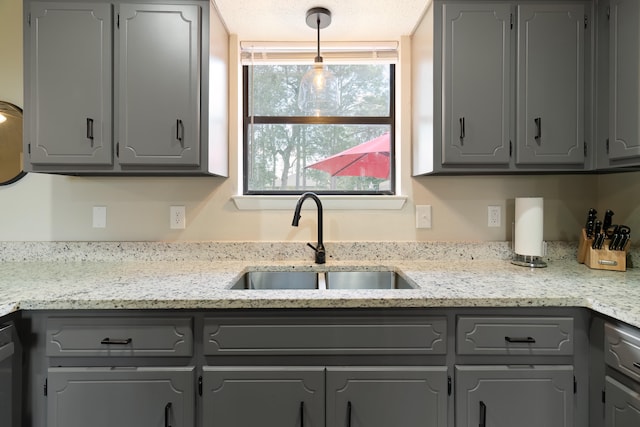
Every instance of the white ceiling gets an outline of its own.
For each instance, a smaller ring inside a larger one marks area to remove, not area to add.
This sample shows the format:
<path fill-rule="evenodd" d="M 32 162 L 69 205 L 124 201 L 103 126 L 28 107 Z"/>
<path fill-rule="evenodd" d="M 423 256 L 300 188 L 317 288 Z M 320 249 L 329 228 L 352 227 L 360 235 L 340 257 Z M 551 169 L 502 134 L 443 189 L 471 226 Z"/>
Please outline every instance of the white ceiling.
<path fill-rule="evenodd" d="M 329 27 L 321 30 L 321 41 L 365 41 L 398 40 L 401 35 L 410 35 L 421 18 L 430 0 L 213 0 L 230 33 L 237 35 L 240 41 L 316 41 L 316 31 L 308 26 L 305 20 L 307 10 L 313 7 L 325 7 L 332 12 L 332 21 Z"/>

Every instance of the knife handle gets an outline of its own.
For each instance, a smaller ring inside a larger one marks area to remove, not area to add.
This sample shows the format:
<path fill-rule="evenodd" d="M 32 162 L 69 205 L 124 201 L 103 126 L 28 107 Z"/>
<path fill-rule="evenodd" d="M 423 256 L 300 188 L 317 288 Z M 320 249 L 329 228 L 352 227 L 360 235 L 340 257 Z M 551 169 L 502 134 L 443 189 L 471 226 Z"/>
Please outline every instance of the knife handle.
<path fill-rule="evenodd" d="M 603 229 L 606 233 L 606 231 L 612 224 L 612 217 L 614 214 L 615 213 L 611 210 L 607 210 L 605 213 L 605 215 L 603 221 Z"/>
<path fill-rule="evenodd" d="M 589 220 L 586 225 L 586 234 L 587 238 L 589 238 L 593 237 L 594 227 L 594 222 L 593 220 Z"/>

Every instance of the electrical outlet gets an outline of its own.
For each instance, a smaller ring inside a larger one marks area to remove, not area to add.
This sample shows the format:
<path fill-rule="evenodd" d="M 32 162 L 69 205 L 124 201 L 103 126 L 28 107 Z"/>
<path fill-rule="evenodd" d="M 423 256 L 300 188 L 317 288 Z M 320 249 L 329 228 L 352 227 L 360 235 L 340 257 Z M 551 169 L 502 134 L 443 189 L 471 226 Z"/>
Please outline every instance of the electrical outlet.
<path fill-rule="evenodd" d="M 170 229 L 186 229 L 186 213 L 185 206 L 170 206 Z"/>
<path fill-rule="evenodd" d="M 94 206 L 93 209 L 92 220 L 93 228 L 106 228 L 106 206 Z"/>
<path fill-rule="evenodd" d="M 501 206 L 490 206 L 492 205 L 488 206 L 488 227 L 500 227 L 501 225 Z"/>
<path fill-rule="evenodd" d="M 432 221 L 432 214 L 431 205 L 416 205 L 416 228 L 425 228 L 430 229 Z"/>

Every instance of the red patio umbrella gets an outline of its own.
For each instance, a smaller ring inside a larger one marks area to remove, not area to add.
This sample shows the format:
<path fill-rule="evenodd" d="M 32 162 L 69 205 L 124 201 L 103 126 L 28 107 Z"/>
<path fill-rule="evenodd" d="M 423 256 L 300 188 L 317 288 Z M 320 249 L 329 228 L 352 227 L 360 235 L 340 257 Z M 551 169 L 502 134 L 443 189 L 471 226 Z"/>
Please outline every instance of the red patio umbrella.
<path fill-rule="evenodd" d="M 384 179 L 389 177 L 390 167 L 390 135 L 388 132 L 378 137 L 343 151 L 339 153 L 307 166 L 308 167 L 327 172 L 332 176 L 359 176 L 372 177 Z"/>

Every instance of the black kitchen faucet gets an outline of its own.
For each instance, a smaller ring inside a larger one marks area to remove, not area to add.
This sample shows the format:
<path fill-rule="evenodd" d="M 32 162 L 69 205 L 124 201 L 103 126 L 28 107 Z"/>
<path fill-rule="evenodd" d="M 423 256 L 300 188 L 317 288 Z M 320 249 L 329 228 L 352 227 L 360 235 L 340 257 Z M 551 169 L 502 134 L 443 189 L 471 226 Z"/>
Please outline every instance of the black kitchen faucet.
<path fill-rule="evenodd" d="M 323 211 L 322 204 L 318 196 L 312 192 L 307 192 L 302 194 L 297 203 L 294 214 L 292 225 L 297 227 L 299 224 L 299 220 L 301 217 L 300 213 L 303 202 L 308 198 L 312 198 L 315 202 L 317 207 L 317 243 L 315 247 L 309 243 L 306 244 L 315 251 L 315 263 L 320 264 L 324 264 L 326 261 L 326 254 L 323 242 Z"/>

